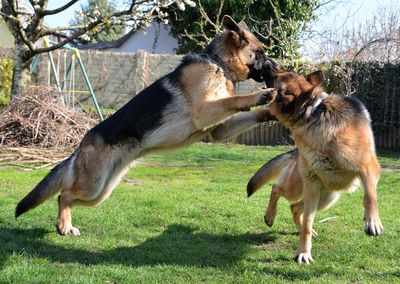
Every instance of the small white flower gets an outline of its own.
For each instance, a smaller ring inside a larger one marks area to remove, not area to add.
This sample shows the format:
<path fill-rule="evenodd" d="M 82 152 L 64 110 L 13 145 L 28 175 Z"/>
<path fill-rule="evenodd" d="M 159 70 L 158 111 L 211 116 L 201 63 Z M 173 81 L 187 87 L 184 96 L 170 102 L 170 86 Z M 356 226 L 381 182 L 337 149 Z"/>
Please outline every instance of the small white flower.
<path fill-rule="evenodd" d="M 185 9 L 185 4 L 183 2 L 179 2 L 178 4 L 177 2 L 178 8 L 179 9 L 182 11 L 186 10 Z"/>
<path fill-rule="evenodd" d="M 193 1 L 189 0 L 183 0 L 183 2 L 187 5 L 191 7 L 195 7 L 196 5 L 197 4 Z"/>

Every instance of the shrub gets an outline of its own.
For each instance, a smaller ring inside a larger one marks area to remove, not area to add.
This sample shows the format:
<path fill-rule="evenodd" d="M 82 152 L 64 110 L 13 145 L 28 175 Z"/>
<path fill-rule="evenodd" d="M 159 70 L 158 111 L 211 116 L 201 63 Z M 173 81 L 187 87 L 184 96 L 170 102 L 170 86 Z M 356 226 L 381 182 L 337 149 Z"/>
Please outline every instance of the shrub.
<path fill-rule="evenodd" d="M 4 56 L 0 58 L 0 106 L 4 106 L 8 105 L 11 99 L 11 89 L 12 81 L 13 61 L 9 57 L 5 56 Z"/>

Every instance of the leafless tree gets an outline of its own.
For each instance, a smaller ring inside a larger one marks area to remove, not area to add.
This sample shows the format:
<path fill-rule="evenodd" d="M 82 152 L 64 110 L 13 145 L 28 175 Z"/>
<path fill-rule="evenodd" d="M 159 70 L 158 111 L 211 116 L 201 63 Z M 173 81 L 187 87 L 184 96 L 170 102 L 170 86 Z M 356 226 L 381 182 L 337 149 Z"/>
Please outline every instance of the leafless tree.
<path fill-rule="evenodd" d="M 153 19 L 166 17 L 160 9 L 176 3 L 180 9 L 185 9 L 185 5 L 194 5 L 194 1 L 188 0 L 127 0 L 121 9 L 109 15 L 102 15 L 100 12 L 96 13 L 92 13 L 86 24 L 81 25 L 51 28 L 44 25 L 44 20 L 46 16 L 55 15 L 60 13 L 81 0 L 70 0 L 65 4 L 55 9 L 48 9 L 47 7 L 49 0 L 29 0 L 30 7 L 23 6 L 26 1 L 18 0 L 1 0 L 1 7 L 0 14 L 4 19 L 15 40 L 14 57 L 14 64 L 11 97 L 17 96 L 21 88 L 20 84 L 23 70 L 27 68 L 35 55 L 57 49 L 79 37 L 84 35 L 89 31 L 95 29 L 101 30 L 103 26 L 120 24 L 123 22 L 130 22 L 136 27 L 144 26 L 150 23 Z M 51 46 L 43 46 L 40 40 L 49 35 L 57 36 L 62 40 Z"/>
<path fill-rule="evenodd" d="M 348 29 L 349 23 L 354 15 L 348 13 L 346 17 L 342 18 L 342 24 L 338 25 L 334 28 L 328 27 L 320 31 L 310 30 L 305 35 L 303 42 L 308 44 L 309 50 L 304 50 L 304 54 L 310 59 L 314 61 L 328 61 L 333 59 L 342 60 L 350 62 L 354 60 L 392 62 L 400 62 L 400 3 L 393 2 L 390 6 L 380 6 L 371 18 L 366 18 L 364 22 L 359 23 Z M 337 18 L 332 21 L 336 22 Z"/>

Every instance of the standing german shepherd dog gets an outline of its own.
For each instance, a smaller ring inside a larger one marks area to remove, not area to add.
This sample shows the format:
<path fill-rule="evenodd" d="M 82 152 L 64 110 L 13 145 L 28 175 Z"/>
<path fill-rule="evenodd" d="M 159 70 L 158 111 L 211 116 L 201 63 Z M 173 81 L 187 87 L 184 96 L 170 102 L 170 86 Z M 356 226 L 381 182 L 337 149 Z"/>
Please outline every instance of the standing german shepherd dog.
<path fill-rule="evenodd" d="M 273 95 L 274 89 L 263 89 L 251 94 L 235 96 L 235 83 L 250 78 L 260 79 L 261 67 L 266 64 L 275 69 L 275 63 L 266 56 L 259 41 L 249 30 L 244 22 L 236 23 L 228 15 L 223 20 L 225 31 L 216 37 L 202 54 L 189 55 L 184 57 L 181 64 L 172 72 L 158 80 L 138 94 L 114 114 L 89 131 L 82 140 L 78 149 L 67 159 L 55 167 L 16 207 L 16 217 L 37 206 L 55 194 L 61 192 L 58 198 L 59 209 L 56 228 L 59 234 L 80 235 L 79 230 L 72 225 L 71 207 L 77 205 L 94 206 L 106 199 L 124 174 L 134 159 L 154 151 L 182 147 L 201 140 L 208 134 L 215 140 L 223 140 L 249 128 L 260 122 L 259 110 L 250 111 L 251 106 L 266 104 Z M 236 115 L 242 111 L 247 111 Z"/>
<path fill-rule="evenodd" d="M 270 203 L 265 218 L 267 224 L 272 225 L 275 216 L 276 202 L 281 195 L 294 202 L 291 206 L 293 216 L 300 232 L 300 244 L 294 258 L 300 263 L 309 263 L 313 261 L 311 254 L 312 225 L 316 211 L 328 208 L 337 200 L 342 192 L 356 187 L 360 178 L 364 187 L 364 207 L 365 231 L 367 235 L 377 236 L 384 230 L 378 214 L 376 189 L 380 173 L 380 166 L 376 158 L 374 140 L 367 109 L 358 99 L 334 94 L 328 96 L 321 88 L 324 78 L 323 73 L 319 71 L 313 73 L 305 78 L 294 73 L 276 72 L 266 68 L 263 75 L 266 80 L 266 84 L 277 89 L 278 93 L 273 101 L 265 110 L 265 119 L 276 120 L 291 130 L 297 149 L 279 156 L 266 163 L 251 179 L 248 184 L 247 191 L 249 196 L 271 179 L 278 177 L 278 182 L 273 187 Z"/>

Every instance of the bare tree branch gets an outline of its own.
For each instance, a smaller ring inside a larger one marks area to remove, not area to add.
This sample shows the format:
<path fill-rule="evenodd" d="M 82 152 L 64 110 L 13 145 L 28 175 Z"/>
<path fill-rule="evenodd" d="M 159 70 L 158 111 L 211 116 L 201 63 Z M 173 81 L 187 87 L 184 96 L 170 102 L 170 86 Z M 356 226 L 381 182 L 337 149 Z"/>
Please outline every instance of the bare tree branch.
<path fill-rule="evenodd" d="M 44 10 L 39 12 L 39 15 L 42 17 L 50 15 L 53 15 L 63 11 L 67 9 L 79 1 L 81 0 L 72 0 L 70 1 L 64 5 L 58 8 L 51 10 Z"/>
<path fill-rule="evenodd" d="M 382 37 L 384 38 L 380 38 L 372 40 L 363 45 L 354 55 L 352 59 L 353 62 L 364 50 L 373 45 L 377 43 L 384 43 L 393 41 L 394 42 L 400 42 L 400 39 L 398 38 L 392 38 Z"/>
<path fill-rule="evenodd" d="M 166 17 L 162 12 L 155 13 L 156 9 L 165 8 L 173 4 L 178 4 L 179 8 L 184 9 L 186 5 L 191 5 L 194 3 L 189 0 L 130 0 L 128 7 L 113 13 L 112 12 L 101 15 L 97 10 L 91 15 L 85 15 L 88 24 L 50 29 L 43 26 L 44 17 L 50 15 L 55 15 L 67 9 L 80 0 L 70 0 L 65 4 L 55 9 L 49 10 L 47 8 L 48 0 L 28 0 L 30 4 L 34 8 L 32 12 L 24 10 L 24 7 L 18 7 L 17 3 L 22 3 L 22 0 L 0 0 L 2 4 L 0 14 L 4 19 L 15 40 L 14 56 L 14 60 L 12 96 L 14 97 L 18 95 L 20 88 L 20 82 L 23 69 L 27 67 L 33 57 L 38 54 L 55 50 L 86 34 L 90 31 L 97 32 L 103 30 L 109 24 L 116 25 L 120 25 L 119 20 L 129 21 L 139 27 L 147 25 L 152 19 Z M 37 46 L 38 40 L 49 35 L 54 35 L 63 39 L 54 45 L 41 47 Z"/>

